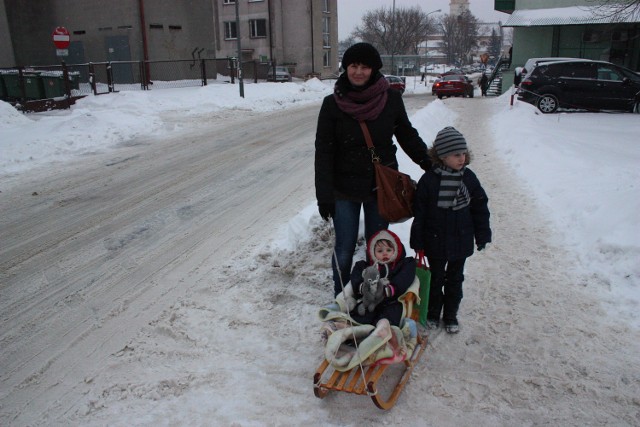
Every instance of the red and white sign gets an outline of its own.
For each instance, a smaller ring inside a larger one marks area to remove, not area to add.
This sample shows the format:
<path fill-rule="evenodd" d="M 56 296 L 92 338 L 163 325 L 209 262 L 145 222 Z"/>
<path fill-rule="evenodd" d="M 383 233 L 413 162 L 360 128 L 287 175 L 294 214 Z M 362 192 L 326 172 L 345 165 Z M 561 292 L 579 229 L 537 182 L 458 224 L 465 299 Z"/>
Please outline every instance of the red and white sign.
<path fill-rule="evenodd" d="M 68 49 L 70 42 L 70 35 L 68 31 L 65 27 L 57 27 L 53 32 L 52 36 L 54 44 L 57 49 Z"/>

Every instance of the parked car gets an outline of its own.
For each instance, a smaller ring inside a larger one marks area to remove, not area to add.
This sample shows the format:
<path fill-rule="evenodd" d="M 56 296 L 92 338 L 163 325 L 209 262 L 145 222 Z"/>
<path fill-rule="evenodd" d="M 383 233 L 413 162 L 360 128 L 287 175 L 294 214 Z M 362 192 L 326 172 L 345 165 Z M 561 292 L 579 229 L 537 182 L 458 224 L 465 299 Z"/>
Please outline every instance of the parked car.
<path fill-rule="evenodd" d="M 445 96 L 466 96 L 472 98 L 474 95 L 474 88 L 472 83 L 465 75 L 444 75 L 440 81 L 434 83 L 432 91 L 440 100 Z"/>
<path fill-rule="evenodd" d="M 385 77 L 389 83 L 391 88 L 399 90 L 402 94 L 404 93 L 406 86 L 405 78 L 397 76 L 387 75 Z"/>
<path fill-rule="evenodd" d="M 441 74 L 441 76 L 452 75 L 464 75 L 464 71 L 461 69 L 457 68 L 453 68 Z"/>
<path fill-rule="evenodd" d="M 522 67 L 516 67 L 516 74 L 520 76 L 520 80 L 521 80 L 538 65 L 547 62 L 553 62 L 571 60 L 579 60 L 582 58 L 564 57 L 537 57 L 535 58 L 529 58 Z M 517 69 L 520 68 L 520 70 Z"/>
<path fill-rule="evenodd" d="M 274 70 L 274 67 L 270 67 L 267 73 L 267 81 L 278 82 L 291 82 L 292 78 L 287 68 L 283 66 L 275 66 L 275 79 L 273 74 Z"/>
<path fill-rule="evenodd" d="M 432 86 L 432 96 L 435 96 L 435 88 L 437 83 L 441 81 L 442 78 L 440 77 L 438 77 L 433 81 Z"/>
<path fill-rule="evenodd" d="M 518 99 L 536 106 L 542 113 L 554 113 L 559 108 L 599 110 L 619 110 L 640 113 L 640 75 L 624 67 L 607 62 L 582 59 L 540 63 L 523 78 L 517 91 Z"/>

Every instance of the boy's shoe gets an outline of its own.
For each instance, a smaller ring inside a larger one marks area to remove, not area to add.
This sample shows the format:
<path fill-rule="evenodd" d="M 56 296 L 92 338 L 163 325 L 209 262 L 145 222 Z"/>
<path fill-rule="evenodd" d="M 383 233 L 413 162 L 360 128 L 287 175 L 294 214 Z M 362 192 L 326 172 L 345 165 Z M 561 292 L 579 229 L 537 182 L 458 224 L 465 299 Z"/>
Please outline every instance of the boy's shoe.
<path fill-rule="evenodd" d="M 445 329 L 447 333 L 451 334 L 455 334 L 459 332 L 460 330 L 459 326 L 457 322 L 453 323 L 454 322 L 450 323 L 445 323 Z"/>
<path fill-rule="evenodd" d="M 426 322 L 426 328 L 430 330 L 437 329 L 439 326 L 439 320 L 427 319 Z"/>

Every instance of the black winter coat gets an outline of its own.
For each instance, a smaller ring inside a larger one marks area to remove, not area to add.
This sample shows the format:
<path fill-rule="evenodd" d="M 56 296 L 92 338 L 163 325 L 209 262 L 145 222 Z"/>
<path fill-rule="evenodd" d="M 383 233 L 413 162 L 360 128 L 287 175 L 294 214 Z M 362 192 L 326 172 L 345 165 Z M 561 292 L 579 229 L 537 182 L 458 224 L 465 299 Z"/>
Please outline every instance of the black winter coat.
<path fill-rule="evenodd" d="M 488 198 L 477 177 L 470 169 L 466 168 L 463 175 L 463 181 L 469 192 L 471 200 L 468 206 L 459 210 L 447 209 L 437 207 L 438 196 L 441 176 L 431 171 L 426 172 L 419 181 L 414 201 L 414 219 L 411 227 L 410 246 L 417 251 L 422 249 L 428 258 L 454 260 L 466 258 L 472 255 L 474 251 L 474 237 L 476 244 L 485 244 L 491 242 L 490 215 L 488 207 Z"/>
<path fill-rule="evenodd" d="M 319 114 L 315 145 L 315 175 L 316 195 L 318 203 L 332 203 L 337 197 L 355 201 L 369 201 L 374 197 L 375 179 L 374 166 L 361 129 L 358 122 L 338 108 L 333 95 L 325 97 Z M 385 165 L 398 169 L 396 154 L 397 148 L 391 139 L 394 135 L 402 148 L 412 160 L 424 169 L 429 169 L 431 164 L 427 152 L 427 147 L 409 121 L 401 95 L 397 90 L 389 89 L 387 103 L 378 118 L 367 122 L 377 154 Z"/>

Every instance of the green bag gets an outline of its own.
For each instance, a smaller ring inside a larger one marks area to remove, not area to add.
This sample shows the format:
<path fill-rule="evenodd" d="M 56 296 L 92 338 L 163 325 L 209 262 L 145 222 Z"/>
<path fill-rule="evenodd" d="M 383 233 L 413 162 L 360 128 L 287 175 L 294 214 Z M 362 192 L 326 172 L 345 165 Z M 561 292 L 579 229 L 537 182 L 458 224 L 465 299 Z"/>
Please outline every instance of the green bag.
<path fill-rule="evenodd" d="M 420 303 L 418 306 L 419 315 L 418 320 L 422 326 L 426 326 L 429 299 L 430 285 L 431 273 L 425 261 L 424 254 L 420 258 L 417 254 L 416 257 L 417 261 L 416 274 L 420 282 L 420 287 L 419 291 Z"/>

